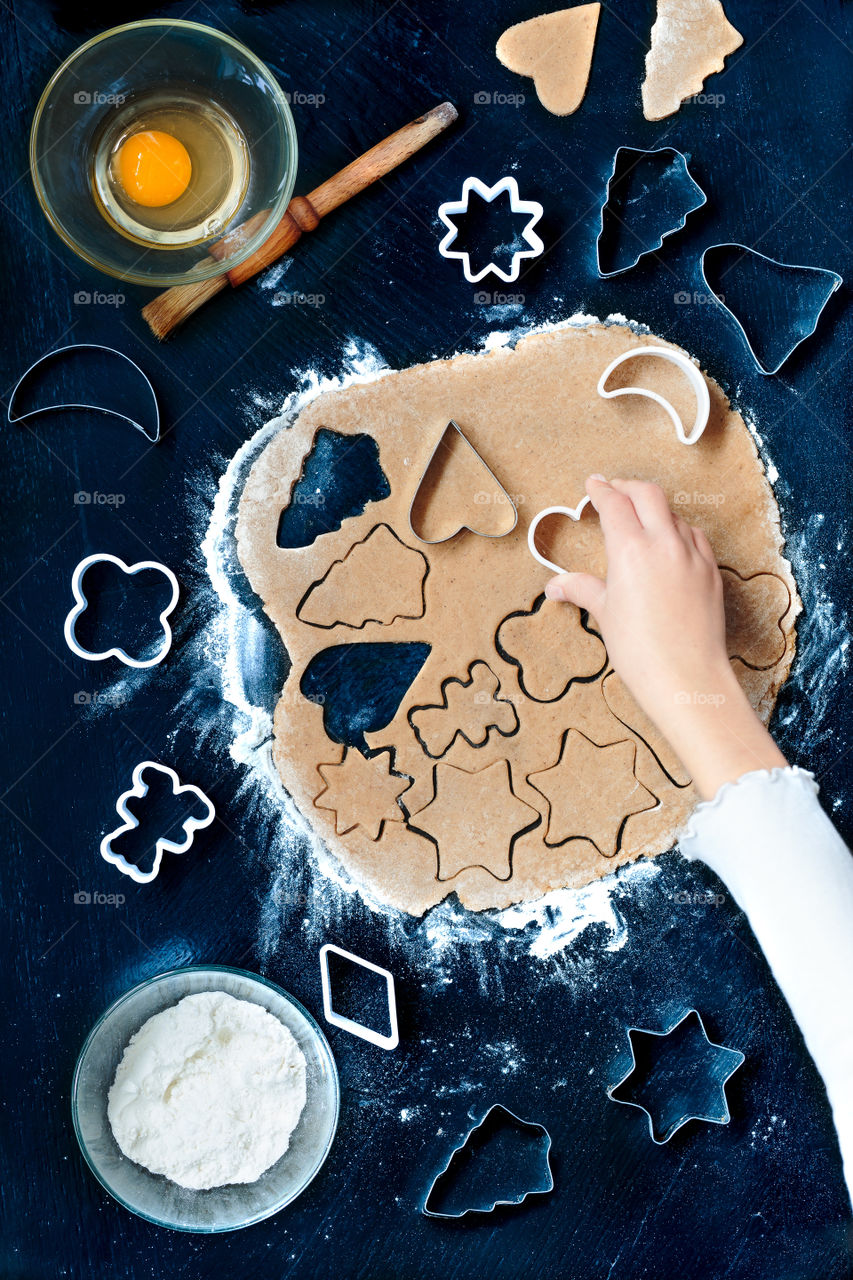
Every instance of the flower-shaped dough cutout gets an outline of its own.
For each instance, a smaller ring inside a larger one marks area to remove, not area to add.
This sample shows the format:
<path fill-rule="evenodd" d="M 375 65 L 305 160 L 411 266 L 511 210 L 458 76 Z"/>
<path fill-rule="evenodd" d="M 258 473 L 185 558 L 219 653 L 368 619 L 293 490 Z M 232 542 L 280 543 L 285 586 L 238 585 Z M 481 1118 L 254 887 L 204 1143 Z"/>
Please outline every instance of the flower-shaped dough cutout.
<path fill-rule="evenodd" d="M 536 702 L 553 702 L 562 698 L 574 682 L 594 679 L 603 671 L 607 661 L 607 654 L 602 640 L 583 620 L 579 609 L 575 605 L 551 602 L 542 594 L 530 611 L 510 614 L 500 625 L 496 637 L 496 647 L 502 657 L 518 668 L 519 685 L 524 693 Z"/>
<path fill-rule="evenodd" d="M 724 590 L 728 653 L 731 658 L 738 658 L 747 666 L 760 670 L 768 669 L 781 660 L 787 648 L 787 637 L 781 625 L 791 606 L 791 594 L 785 583 L 776 574 L 760 573 L 746 577 L 729 568 L 721 568 Z M 774 629 L 767 626 L 768 617 L 778 623 Z"/>
<path fill-rule="evenodd" d="M 177 579 L 170 569 L 156 561 L 144 561 L 129 565 L 119 558 L 108 553 L 96 553 L 85 558 L 77 566 L 72 577 L 72 588 L 75 604 L 65 619 L 64 636 L 69 649 L 78 656 L 93 661 L 103 661 L 115 656 L 125 665 L 135 668 L 146 668 L 159 664 L 169 652 L 172 642 L 172 631 L 168 620 L 177 605 L 180 591 Z M 163 575 L 170 584 L 171 590 L 169 601 L 159 614 L 159 623 L 163 633 L 163 640 L 155 652 L 143 658 L 129 654 L 124 648 L 117 646 L 98 652 L 88 650 L 79 643 L 76 633 L 77 623 L 90 604 L 82 586 L 87 572 L 94 564 L 107 563 L 115 566 L 123 573 L 131 577 L 144 571 L 155 571 Z"/>

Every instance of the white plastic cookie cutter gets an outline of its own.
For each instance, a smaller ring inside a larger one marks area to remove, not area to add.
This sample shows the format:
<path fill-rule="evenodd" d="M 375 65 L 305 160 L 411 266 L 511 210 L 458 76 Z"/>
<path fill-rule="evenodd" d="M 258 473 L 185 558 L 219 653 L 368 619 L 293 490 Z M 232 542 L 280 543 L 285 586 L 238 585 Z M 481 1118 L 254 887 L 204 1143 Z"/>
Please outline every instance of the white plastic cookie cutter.
<path fill-rule="evenodd" d="M 167 656 L 172 644 L 172 631 L 167 619 L 176 607 L 180 592 L 178 580 L 170 568 L 156 561 L 144 561 L 129 565 L 116 556 L 106 553 L 96 553 L 82 559 L 76 567 L 72 576 L 72 588 L 75 604 L 65 619 L 64 636 L 69 649 L 77 656 L 92 661 L 103 661 L 115 656 L 125 665 L 135 668 L 147 668 L 159 664 Z M 76 636 L 77 621 L 89 605 L 89 601 L 83 589 L 83 580 L 88 569 L 96 563 L 110 563 L 118 567 L 126 574 L 132 576 L 144 570 L 155 570 L 163 574 L 172 586 L 171 599 L 158 618 L 164 634 L 163 643 L 153 656 L 143 659 L 135 658 L 117 646 L 101 652 L 94 652 L 84 649 L 79 643 Z"/>
<path fill-rule="evenodd" d="M 535 515 L 528 528 L 528 547 L 532 556 L 541 564 L 555 573 L 561 575 L 569 572 L 548 559 L 541 554 L 536 546 L 535 537 L 538 526 L 542 520 L 553 515 L 563 515 L 575 521 L 580 519 L 583 511 L 590 502 L 590 498 L 587 494 L 575 508 L 557 505 L 546 508 Z"/>
<path fill-rule="evenodd" d="M 195 832 L 210 825 L 215 817 L 215 806 L 197 786 L 190 784 L 182 784 L 176 772 L 167 766 L 148 760 L 137 765 L 133 771 L 131 788 L 121 794 L 116 804 L 117 813 L 124 819 L 123 824 L 103 837 L 100 846 L 101 857 L 138 883 L 148 883 L 154 880 L 158 873 L 164 852 L 181 854 L 187 851 L 193 843 Z M 143 776 L 146 770 L 151 770 L 164 774 L 171 780 L 172 795 L 193 795 L 205 806 L 206 812 L 202 818 L 188 817 L 181 825 L 183 839 L 178 841 L 162 837 L 156 841 L 154 862 L 150 872 L 143 871 L 112 850 L 112 843 L 120 835 L 138 828 L 139 820 L 128 810 L 126 801 L 131 798 L 143 798 L 149 791 Z"/>
<path fill-rule="evenodd" d="M 658 346 L 641 346 L 624 352 L 611 362 L 600 377 L 597 388 L 598 394 L 607 399 L 630 395 L 638 395 L 653 400 L 667 413 L 675 428 L 679 441 L 686 445 L 695 444 L 701 437 L 707 425 L 710 413 L 710 397 L 707 383 L 700 368 L 682 352 Z M 681 417 L 669 401 L 652 389 L 636 386 L 620 387 L 608 390 L 606 385 L 613 372 L 625 362 L 640 357 L 657 357 L 677 366 L 688 378 L 696 398 L 696 415 L 691 432 L 686 433 Z"/>
<path fill-rule="evenodd" d="M 320 961 L 324 1016 L 329 1023 L 386 1050 L 393 1050 L 399 1045 L 399 1038 L 394 979 L 392 974 L 379 966 L 333 944 L 324 944 L 320 951 Z M 329 969 L 329 954 L 334 954 L 383 977 L 386 985 L 390 1033 L 385 1035 L 363 1024 L 336 1012 L 333 1007 Z"/>
<path fill-rule="evenodd" d="M 475 177 L 469 177 L 464 181 L 461 200 L 442 203 L 437 214 L 448 230 L 438 247 L 439 254 L 448 259 L 458 259 L 462 261 L 465 278 L 470 283 L 475 283 L 491 272 L 507 283 L 514 282 L 519 276 L 521 260 L 538 256 L 544 251 L 544 243 L 532 229 L 542 218 L 544 211 L 540 202 L 521 200 L 516 179 L 508 175 L 490 188 Z M 471 269 L 470 255 L 464 251 L 454 251 L 450 248 L 458 234 L 458 229 L 452 220 L 453 215 L 467 214 L 469 207 L 470 195 L 472 191 L 488 204 L 504 192 L 509 193 L 511 213 L 529 214 L 529 220 L 520 235 L 530 248 L 513 252 L 511 265 L 508 273 L 492 261 L 476 274 Z"/>

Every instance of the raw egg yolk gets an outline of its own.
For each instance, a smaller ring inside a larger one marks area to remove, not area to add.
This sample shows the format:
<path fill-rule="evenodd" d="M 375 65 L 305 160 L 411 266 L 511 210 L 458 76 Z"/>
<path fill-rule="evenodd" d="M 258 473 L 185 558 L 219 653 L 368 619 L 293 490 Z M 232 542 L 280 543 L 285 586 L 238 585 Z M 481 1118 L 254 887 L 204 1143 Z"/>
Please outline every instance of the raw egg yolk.
<path fill-rule="evenodd" d="M 162 207 L 173 203 L 187 190 L 192 174 L 192 164 L 187 150 L 179 140 L 166 132 L 151 130 L 134 133 L 122 144 L 117 157 L 118 177 L 128 197 L 136 203 L 146 207 Z"/>

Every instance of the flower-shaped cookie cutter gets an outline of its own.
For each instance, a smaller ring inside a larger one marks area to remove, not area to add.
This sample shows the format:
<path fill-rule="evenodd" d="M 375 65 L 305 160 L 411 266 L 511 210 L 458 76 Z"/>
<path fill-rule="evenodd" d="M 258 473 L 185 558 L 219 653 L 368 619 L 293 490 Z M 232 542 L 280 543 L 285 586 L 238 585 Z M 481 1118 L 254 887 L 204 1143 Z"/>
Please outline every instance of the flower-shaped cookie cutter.
<path fill-rule="evenodd" d="M 168 619 L 177 605 L 180 589 L 176 576 L 167 566 L 155 561 L 144 561 L 129 565 L 119 558 L 109 553 L 96 553 L 86 557 L 78 563 L 72 576 L 72 588 L 75 604 L 65 619 L 64 634 L 67 645 L 76 656 L 92 661 L 103 661 L 115 656 L 125 665 L 139 669 L 152 667 L 162 662 L 169 652 L 172 642 L 172 631 Z M 144 570 L 155 570 L 163 574 L 171 584 L 171 596 L 169 602 L 159 615 L 159 620 L 164 636 L 163 643 L 153 656 L 143 659 L 135 658 L 120 647 L 113 647 L 103 652 L 93 652 L 82 647 L 77 640 L 76 623 L 88 606 L 89 601 L 83 589 L 83 581 L 88 568 L 99 563 L 110 563 L 121 569 L 126 575 L 132 576 Z"/>
<path fill-rule="evenodd" d="M 182 784 L 176 772 L 169 767 L 147 759 L 133 769 L 131 787 L 120 795 L 116 805 L 116 811 L 123 820 L 123 824 L 103 837 L 100 846 L 101 857 L 138 883 L 149 883 L 155 879 L 159 871 L 164 851 L 181 854 L 191 847 L 196 831 L 208 827 L 216 817 L 214 805 L 196 785 Z M 139 821 L 127 807 L 127 801 L 132 798 L 144 798 L 149 789 L 143 775 L 149 769 L 166 775 L 170 779 L 173 796 L 192 795 L 205 807 L 205 814 L 202 818 L 188 817 L 182 822 L 182 840 L 173 840 L 163 836 L 156 841 L 154 861 L 151 870 L 146 872 L 113 851 L 112 844 L 121 835 L 139 827 Z"/>
<path fill-rule="evenodd" d="M 631 1065 L 618 1081 L 607 1088 L 607 1095 L 612 1101 L 641 1110 L 647 1117 L 650 1136 L 656 1145 L 664 1145 L 687 1122 L 694 1119 L 721 1125 L 730 1124 L 731 1116 L 725 1090 L 727 1082 L 746 1060 L 742 1052 L 711 1041 L 699 1012 L 691 1007 L 681 1014 L 663 1032 L 632 1026 L 627 1028 Z M 673 1096 L 673 1104 L 668 1120 L 664 1123 L 661 1137 L 656 1133 L 654 1112 L 640 1101 L 617 1097 L 617 1093 L 638 1070 L 638 1064 L 633 1036 L 641 1036 L 660 1041 L 672 1036 L 690 1020 L 694 1020 L 706 1048 L 717 1053 L 708 1054 L 709 1064 L 713 1057 L 713 1068 L 706 1068 L 704 1081 L 699 1081 L 689 1101 L 682 1084 Z"/>
<path fill-rule="evenodd" d="M 521 260 L 539 256 L 544 250 L 544 243 L 532 228 L 541 220 L 544 210 L 540 202 L 521 200 L 516 179 L 508 175 L 491 187 L 486 186 L 482 181 L 472 176 L 464 181 L 461 200 L 442 203 L 438 210 L 438 216 L 448 230 L 438 246 L 439 254 L 448 259 L 458 259 L 462 261 L 465 278 L 470 283 L 475 283 L 491 272 L 507 283 L 515 281 L 519 276 Z M 458 229 L 452 220 L 453 216 L 467 213 L 472 190 L 487 203 L 490 203 L 505 191 L 510 195 L 510 209 L 512 213 L 529 215 L 529 220 L 520 235 L 529 247 L 513 253 L 511 265 L 508 273 L 492 261 L 477 273 L 472 272 L 470 256 L 467 252 L 451 250 L 451 246 L 458 235 Z"/>
<path fill-rule="evenodd" d="M 324 944 L 320 951 L 321 982 L 325 1019 L 331 1024 L 386 1050 L 393 1050 L 399 1045 L 399 1037 L 394 978 L 389 971 L 333 944 Z M 385 1035 L 364 1024 L 336 1012 L 333 1007 L 329 961 L 331 953 L 380 976 L 385 980 L 390 1031 Z"/>
<path fill-rule="evenodd" d="M 457 1221 L 470 1213 L 487 1214 L 500 1207 L 520 1205 L 531 1195 L 547 1194 L 553 1190 L 554 1184 L 550 1161 L 552 1141 L 550 1133 L 541 1123 L 525 1121 L 501 1104 L 493 1104 L 467 1133 L 461 1143 L 453 1149 L 444 1166 L 433 1180 L 423 1204 L 422 1213 L 428 1217 Z M 507 1190 L 504 1196 L 488 1199 L 455 1212 L 442 1211 L 430 1206 L 434 1202 L 440 1186 L 451 1170 L 455 1162 L 469 1154 L 480 1136 L 487 1137 L 490 1127 L 500 1121 L 525 1134 L 535 1146 L 535 1162 L 531 1166 L 534 1172 L 530 1185 L 513 1195 L 511 1181 L 507 1174 Z"/>

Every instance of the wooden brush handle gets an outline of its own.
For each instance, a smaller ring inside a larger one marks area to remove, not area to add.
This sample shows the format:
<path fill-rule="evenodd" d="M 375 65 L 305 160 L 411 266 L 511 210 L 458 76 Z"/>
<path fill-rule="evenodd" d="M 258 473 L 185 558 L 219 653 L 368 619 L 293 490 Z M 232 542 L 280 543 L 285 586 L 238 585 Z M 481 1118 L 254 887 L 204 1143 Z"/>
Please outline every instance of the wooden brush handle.
<path fill-rule="evenodd" d="M 458 112 L 450 102 L 445 102 L 409 123 L 370 149 L 306 196 L 292 199 L 276 228 L 258 250 L 247 259 L 227 272 L 228 281 L 235 287 L 267 268 L 290 250 L 303 233 L 314 230 L 322 218 L 405 161 L 456 120 Z M 228 249 L 225 244 L 216 256 L 224 256 Z"/>

